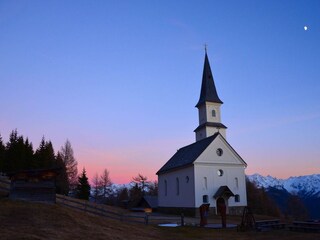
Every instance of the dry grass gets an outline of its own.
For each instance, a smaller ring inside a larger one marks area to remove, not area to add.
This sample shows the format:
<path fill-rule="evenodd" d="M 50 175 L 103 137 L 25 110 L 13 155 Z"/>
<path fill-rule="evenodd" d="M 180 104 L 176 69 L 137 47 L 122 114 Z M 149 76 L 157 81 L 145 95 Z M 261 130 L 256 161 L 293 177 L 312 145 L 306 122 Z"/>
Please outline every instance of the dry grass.
<path fill-rule="evenodd" d="M 0 199 L 0 239 L 80 239 L 88 239 L 92 240 L 99 239 L 128 239 L 132 240 L 161 239 L 175 240 L 190 239 L 237 239 L 241 240 L 248 239 L 282 239 L 286 240 L 293 239 L 301 240 L 312 239 L 320 239 L 320 234 L 298 233 L 281 230 L 276 230 L 268 232 L 238 232 L 234 229 L 218 230 L 191 227 L 175 228 L 162 228 L 154 226 L 147 226 L 140 224 L 130 224 L 89 215 L 85 213 L 55 205 L 32 203 L 17 201 L 10 201 L 6 199 Z"/>

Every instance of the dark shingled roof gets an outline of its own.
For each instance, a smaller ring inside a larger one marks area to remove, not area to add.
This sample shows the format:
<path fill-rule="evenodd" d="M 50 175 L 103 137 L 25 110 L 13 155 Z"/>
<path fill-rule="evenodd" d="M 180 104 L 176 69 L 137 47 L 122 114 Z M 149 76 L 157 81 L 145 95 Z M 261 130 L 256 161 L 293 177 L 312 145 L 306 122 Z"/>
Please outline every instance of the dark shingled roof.
<path fill-rule="evenodd" d="M 154 209 L 158 207 L 158 196 L 145 196 L 143 197 L 144 199 L 150 207 Z"/>
<path fill-rule="evenodd" d="M 206 127 L 207 126 L 211 127 L 222 128 L 226 129 L 227 128 L 224 124 L 215 122 L 206 122 L 202 124 L 197 127 L 194 131 L 195 132 L 202 128 Z"/>
<path fill-rule="evenodd" d="M 214 135 L 201 140 L 196 142 L 192 144 L 179 149 L 169 160 L 157 173 L 157 174 L 165 172 L 187 166 L 192 164 L 209 145 L 219 134 L 220 133 L 215 133 Z"/>
<path fill-rule="evenodd" d="M 205 57 L 203 73 L 201 89 L 200 97 L 196 107 L 198 107 L 203 104 L 207 101 L 208 102 L 223 103 L 219 98 L 217 93 L 215 85 L 209 62 L 207 55 L 207 53 L 205 53 Z"/>
<path fill-rule="evenodd" d="M 233 193 L 228 187 L 229 186 L 220 186 L 216 193 L 215 193 L 213 197 L 216 199 L 223 196 L 227 196 L 228 198 L 235 195 Z"/>

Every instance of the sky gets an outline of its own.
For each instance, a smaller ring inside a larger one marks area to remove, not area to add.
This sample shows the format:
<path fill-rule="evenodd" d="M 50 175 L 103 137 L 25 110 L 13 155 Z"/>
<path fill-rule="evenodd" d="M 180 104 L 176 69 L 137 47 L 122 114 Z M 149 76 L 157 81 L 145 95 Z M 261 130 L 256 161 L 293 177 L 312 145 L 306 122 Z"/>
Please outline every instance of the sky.
<path fill-rule="evenodd" d="M 185 1 L 181 0 L 169 1 L 144 0 L 130 1 L 50 1 L 34 0 L 30 1 L 0 0 L 0 133 L 4 141 L 8 141 L 10 132 L 15 129 L 33 143 L 34 149 L 38 147 L 42 137 L 52 141 L 55 151 L 59 150 L 68 138 L 71 143 L 80 172 L 84 166 L 91 180 L 95 173 L 101 174 L 104 169 L 108 169 L 113 183 L 128 183 L 139 173 L 151 180 L 158 179 L 155 174 L 178 149 L 195 141 L 194 129 L 198 126 L 198 113 L 195 106 L 199 98 L 204 60 L 204 45 L 207 44 L 208 55 L 219 97 L 224 103 L 221 109 L 222 123 L 227 126 L 227 140 L 247 163 L 246 174 L 258 173 L 281 178 L 320 173 L 320 1 L 275 0 L 261 1 Z"/>

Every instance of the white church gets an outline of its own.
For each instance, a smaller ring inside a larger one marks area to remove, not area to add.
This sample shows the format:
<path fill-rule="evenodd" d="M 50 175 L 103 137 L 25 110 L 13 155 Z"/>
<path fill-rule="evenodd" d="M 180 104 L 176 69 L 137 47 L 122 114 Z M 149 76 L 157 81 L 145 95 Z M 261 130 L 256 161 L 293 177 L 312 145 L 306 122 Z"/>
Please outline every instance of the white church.
<path fill-rule="evenodd" d="M 217 203 L 224 203 L 227 210 L 227 214 L 240 214 L 244 206 L 247 206 L 245 175 L 246 162 L 241 157 L 226 140 L 226 131 L 227 127 L 221 123 L 221 113 L 220 108 L 223 103 L 218 96 L 215 85 L 208 58 L 206 51 L 205 56 L 200 98 L 197 104 L 199 119 L 199 126 L 194 130 L 195 134 L 196 142 L 181 148 L 165 163 L 157 173 L 158 177 L 158 209 L 163 212 L 179 213 L 183 212 L 189 215 L 197 215 L 202 204 L 210 204 L 210 213 L 217 214 Z"/>

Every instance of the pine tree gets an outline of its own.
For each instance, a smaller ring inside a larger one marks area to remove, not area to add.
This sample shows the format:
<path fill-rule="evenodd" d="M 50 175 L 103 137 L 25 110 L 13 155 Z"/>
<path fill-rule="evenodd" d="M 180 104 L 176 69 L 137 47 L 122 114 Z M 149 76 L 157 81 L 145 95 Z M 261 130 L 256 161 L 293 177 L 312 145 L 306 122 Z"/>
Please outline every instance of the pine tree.
<path fill-rule="evenodd" d="M 5 151 L 4 170 L 4 172 L 9 172 L 26 169 L 27 168 L 27 164 L 25 160 L 25 150 L 26 150 L 24 141 L 23 136 L 18 136 L 18 134 L 17 130 L 15 130 L 11 132 L 10 136 L 9 141 L 6 145 Z"/>
<path fill-rule="evenodd" d="M 4 168 L 5 154 L 5 147 L 3 143 L 1 135 L 0 136 L 0 173 L 3 172 L 4 172 Z"/>
<path fill-rule="evenodd" d="M 35 161 L 34 167 L 37 168 L 51 168 L 55 166 L 55 159 L 54 150 L 51 141 L 45 141 L 45 138 L 43 137 L 40 143 L 39 147 L 36 151 L 34 155 Z"/>
<path fill-rule="evenodd" d="M 69 182 L 65 164 L 61 155 L 60 152 L 58 152 L 56 157 L 56 161 L 55 166 L 59 168 L 59 173 L 57 177 L 56 178 L 56 193 L 66 195 L 68 195 L 69 191 Z"/>
<path fill-rule="evenodd" d="M 117 205 L 120 206 L 127 208 L 128 208 L 129 196 L 129 192 L 127 187 L 122 187 L 124 188 L 120 188 L 117 192 L 117 198 L 116 196 Z"/>
<path fill-rule="evenodd" d="M 25 160 L 24 160 L 26 163 L 26 168 L 29 169 L 34 169 L 35 167 L 35 162 L 33 146 L 31 142 L 29 144 L 29 142 L 28 138 L 26 138 L 24 146 L 25 150 L 24 149 L 25 153 Z"/>
<path fill-rule="evenodd" d="M 82 175 L 78 177 L 78 182 L 76 190 L 76 194 L 77 198 L 87 200 L 89 200 L 90 194 L 90 192 L 91 188 L 87 178 L 85 168 L 83 168 L 83 170 L 81 174 Z"/>
<path fill-rule="evenodd" d="M 75 158 L 74 157 L 73 148 L 72 150 L 71 144 L 69 140 L 67 140 L 65 144 L 61 149 L 60 153 L 64 163 L 65 164 L 68 177 L 69 187 L 71 191 L 74 191 L 77 185 L 77 181 L 78 181 L 77 177 L 78 173 L 77 166 L 77 162 Z"/>

